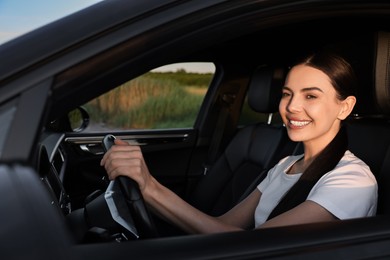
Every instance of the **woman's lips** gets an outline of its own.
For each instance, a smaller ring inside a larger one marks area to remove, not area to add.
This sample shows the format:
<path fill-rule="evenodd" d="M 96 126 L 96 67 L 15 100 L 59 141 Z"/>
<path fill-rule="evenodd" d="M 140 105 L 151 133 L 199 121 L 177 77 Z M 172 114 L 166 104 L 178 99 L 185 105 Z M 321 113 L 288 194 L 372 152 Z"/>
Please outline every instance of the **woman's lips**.
<path fill-rule="evenodd" d="M 292 129 L 299 129 L 303 128 L 312 122 L 311 120 L 298 120 L 288 119 L 288 127 Z"/>
<path fill-rule="evenodd" d="M 302 127 L 307 125 L 312 121 L 301 121 L 293 120 L 289 120 L 289 123 L 294 126 L 298 127 Z"/>

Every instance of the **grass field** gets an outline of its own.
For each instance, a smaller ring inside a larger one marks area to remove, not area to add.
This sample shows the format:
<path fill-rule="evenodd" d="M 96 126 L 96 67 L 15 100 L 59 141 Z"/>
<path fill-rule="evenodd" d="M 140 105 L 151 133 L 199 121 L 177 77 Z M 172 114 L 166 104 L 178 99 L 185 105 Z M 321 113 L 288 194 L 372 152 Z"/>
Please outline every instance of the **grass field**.
<path fill-rule="evenodd" d="M 164 73 L 150 72 L 124 84 L 88 103 L 85 107 L 91 116 L 91 122 L 98 124 L 105 124 L 108 128 L 123 129 L 146 129 L 169 128 L 192 127 L 202 102 L 208 86 L 212 78 L 213 74 L 206 74 L 188 73 L 183 70 L 175 72 L 168 72 Z"/>

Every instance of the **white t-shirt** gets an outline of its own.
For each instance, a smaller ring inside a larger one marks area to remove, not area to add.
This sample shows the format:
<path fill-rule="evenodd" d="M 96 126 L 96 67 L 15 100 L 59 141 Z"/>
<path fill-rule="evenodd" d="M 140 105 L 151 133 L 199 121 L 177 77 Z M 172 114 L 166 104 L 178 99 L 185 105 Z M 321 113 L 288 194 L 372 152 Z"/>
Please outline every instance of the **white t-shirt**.
<path fill-rule="evenodd" d="M 313 187 L 308 196 L 307 199 L 315 202 L 323 207 L 339 219 L 344 219 L 371 216 L 375 215 L 377 204 L 377 183 L 374 176 L 366 164 L 349 151 L 346 151 L 343 157 L 334 169 L 323 175 Z M 290 156 L 283 159 L 269 171 L 265 179 L 257 187 L 262 194 L 258 205 L 255 212 L 255 226 L 257 227 L 265 222 L 271 212 L 276 206 L 283 196 L 298 180 L 302 173 L 294 174 L 287 174 L 288 169 L 304 155 Z"/>

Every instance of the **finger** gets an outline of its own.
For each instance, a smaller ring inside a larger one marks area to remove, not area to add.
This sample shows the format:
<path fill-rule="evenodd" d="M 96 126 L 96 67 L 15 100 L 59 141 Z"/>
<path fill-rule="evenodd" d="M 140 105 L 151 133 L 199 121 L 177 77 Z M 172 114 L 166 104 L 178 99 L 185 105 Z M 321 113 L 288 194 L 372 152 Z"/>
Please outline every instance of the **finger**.
<path fill-rule="evenodd" d="M 129 145 L 129 143 L 127 142 L 117 138 L 117 139 L 114 140 L 114 143 L 117 145 Z"/>
<path fill-rule="evenodd" d="M 126 157 L 130 158 L 134 157 L 138 157 L 142 156 L 140 146 L 128 145 L 128 143 L 124 142 L 125 144 L 114 145 L 104 154 L 102 159 L 100 163 L 101 166 L 103 166 L 109 158 L 118 158 L 122 157 L 122 158 Z"/>
<path fill-rule="evenodd" d="M 109 162 L 105 165 L 106 170 L 110 179 L 114 179 L 115 178 L 119 175 L 127 176 L 131 178 L 133 178 L 136 176 L 140 175 L 142 170 L 142 161 L 138 159 L 125 159 L 121 158 L 119 159 L 115 159 Z"/>

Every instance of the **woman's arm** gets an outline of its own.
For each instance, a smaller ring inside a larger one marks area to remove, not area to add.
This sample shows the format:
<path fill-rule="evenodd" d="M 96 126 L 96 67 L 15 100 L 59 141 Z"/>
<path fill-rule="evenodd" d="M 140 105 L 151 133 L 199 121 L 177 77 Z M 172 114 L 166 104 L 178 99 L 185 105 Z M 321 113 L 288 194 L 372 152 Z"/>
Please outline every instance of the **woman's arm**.
<path fill-rule="evenodd" d="M 323 207 L 315 202 L 307 200 L 292 209 L 273 218 L 262 224 L 259 228 L 284 226 L 291 225 L 303 224 L 319 222 L 326 221 L 330 221 L 337 220 L 337 218 L 327 210 Z"/>
<path fill-rule="evenodd" d="M 190 233 L 211 233 L 233 231 L 241 230 L 249 226 L 253 221 L 254 212 L 260 197 L 260 192 L 256 190 L 250 196 L 227 213 L 220 217 L 212 217 L 198 210 L 183 200 L 173 192 L 159 183 L 149 172 L 148 168 L 145 162 L 140 148 L 117 139 L 114 146 L 105 154 L 100 165 L 104 165 L 110 179 L 115 179 L 118 175 L 128 176 L 137 182 L 146 202 L 152 209 L 184 230 Z"/>
<path fill-rule="evenodd" d="M 184 230 L 190 233 L 213 233 L 235 231 L 243 230 L 248 227 L 253 221 L 254 211 L 258 201 L 259 195 L 258 191 L 254 192 L 244 201 L 225 214 L 219 217 L 212 217 L 198 210 L 183 200 L 174 193 L 154 180 L 153 183 L 144 194 L 144 197 L 148 204 L 156 211 L 164 217 L 180 227 Z"/>

